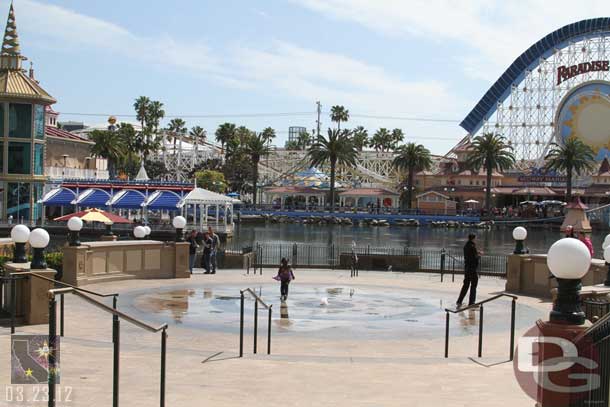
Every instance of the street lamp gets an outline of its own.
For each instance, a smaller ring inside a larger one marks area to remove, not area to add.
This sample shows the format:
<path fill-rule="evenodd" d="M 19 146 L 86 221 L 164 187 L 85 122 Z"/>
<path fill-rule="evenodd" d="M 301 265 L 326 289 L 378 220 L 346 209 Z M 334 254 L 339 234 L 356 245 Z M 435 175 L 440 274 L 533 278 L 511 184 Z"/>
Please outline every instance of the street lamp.
<path fill-rule="evenodd" d="M 33 249 L 33 256 L 31 264 L 29 269 L 47 269 L 47 264 L 45 260 L 44 251 L 48 244 L 50 240 L 49 235 L 47 231 L 41 228 L 37 228 L 32 231 L 29 238 L 30 245 Z"/>
<path fill-rule="evenodd" d="M 514 228 L 512 234 L 513 238 L 516 242 L 515 248 L 514 250 L 514 254 L 527 254 L 528 252 L 524 245 L 524 242 L 527 236 L 527 230 L 523 227 L 519 226 L 519 227 Z"/>
<path fill-rule="evenodd" d="M 136 226 L 133 231 L 133 233 L 136 239 L 140 240 L 146 236 L 146 231 L 144 227 L 142 226 Z"/>
<path fill-rule="evenodd" d="M 27 259 L 25 249 L 25 244 L 28 240 L 30 236 L 30 231 L 28 227 L 24 225 L 20 224 L 13 227 L 10 234 L 11 238 L 15 245 L 14 249 L 13 258 L 13 263 L 27 263 Z"/>
<path fill-rule="evenodd" d="M 185 218 L 181 216 L 175 216 L 172 222 L 173 225 L 176 229 L 176 236 L 175 241 L 178 242 L 183 242 L 184 240 L 183 229 L 185 228 L 186 224 L 187 223 Z"/>
<path fill-rule="evenodd" d="M 554 243 L 550 248 L 547 255 L 547 264 L 552 274 L 556 277 L 558 285 L 558 291 L 557 296 L 550 314 L 550 321 L 578 325 L 584 324 L 585 319 L 585 315 L 580 306 L 580 300 L 581 278 L 588 272 L 591 262 L 591 255 L 586 245 L 579 240 L 571 238 L 563 238 Z"/>
<path fill-rule="evenodd" d="M 106 228 L 106 232 L 105 235 L 108 236 L 114 236 L 112 230 L 113 221 L 109 221 L 105 223 Z"/>
<path fill-rule="evenodd" d="M 151 234 L 151 230 L 150 226 L 147 225 L 145 226 L 144 227 L 146 233 L 145 236 L 149 236 Z"/>
<path fill-rule="evenodd" d="M 70 232 L 68 242 L 69 240 L 69 246 L 80 246 L 81 244 L 79 238 L 79 233 L 83 227 L 83 220 L 79 217 L 73 217 L 68 220 L 67 226 Z"/>

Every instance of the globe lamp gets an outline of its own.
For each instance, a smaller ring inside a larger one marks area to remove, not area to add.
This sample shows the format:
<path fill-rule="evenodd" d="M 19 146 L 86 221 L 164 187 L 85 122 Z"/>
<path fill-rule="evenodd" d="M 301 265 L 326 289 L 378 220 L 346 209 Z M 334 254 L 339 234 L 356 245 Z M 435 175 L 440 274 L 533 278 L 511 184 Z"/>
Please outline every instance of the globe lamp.
<path fill-rule="evenodd" d="M 583 325 L 585 320 L 585 315 L 580 306 L 580 300 L 581 278 L 588 272 L 591 262 L 591 255 L 586 245 L 577 239 L 569 238 L 563 238 L 554 243 L 550 248 L 547 255 L 547 265 L 554 277 L 556 277 L 558 285 L 558 291 L 557 296 L 550 314 L 550 321 L 575 325 Z"/>
<path fill-rule="evenodd" d="M 183 242 L 184 240 L 184 235 L 183 230 L 186 225 L 186 220 L 184 217 L 180 216 L 175 216 L 172 222 L 173 225 L 176 229 L 176 237 L 175 241 L 178 242 Z"/>
<path fill-rule="evenodd" d="M 77 217 L 73 217 L 68 220 L 67 224 L 69 231 L 69 237 L 68 241 L 70 246 L 80 246 L 80 239 L 79 235 L 81 230 L 83 227 L 83 222 L 81 218 Z"/>
<path fill-rule="evenodd" d="M 516 243 L 514 251 L 514 254 L 526 254 L 530 251 L 524 247 L 524 242 L 527 237 L 527 230 L 523 227 L 520 226 L 513 229 L 512 236 Z"/>
<path fill-rule="evenodd" d="M 49 235 L 47 231 L 41 228 L 37 228 L 32 231 L 29 238 L 30 245 L 33 250 L 33 255 L 31 264 L 29 269 L 47 269 L 47 264 L 45 260 L 44 251 L 47 246 L 48 246 L 50 239 Z"/>
<path fill-rule="evenodd" d="M 605 251 L 606 247 L 610 246 L 610 234 L 608 234 L 605 238 L 602 244 L 602 247 Z"/>
<path fill-rule="evenodd" d="M 133 233 L 136 238 L 136 239 L 140 240 L 146 236 L 146 231 L 144 227 L 142 226 L 136 226 L 133 231 Z"/>
<path fill-rule="evenodd" d="M 10 234 L 12 240 L 15 244 L 13 256 L 13 263 L 27 263 L 26 251 L 25 250 L 25 244 L 28 240 L 30 235 L 30 231 L 28 227 L 24 225 L 20 224 L 13 227 Z"/>
<path fill-rule="evenodd" d="M 149 236 L 151 234 L 151 230 L 150 226 L 147 225 L 145 226 L 144 227 L 146 234 L 146 236 Z"/>

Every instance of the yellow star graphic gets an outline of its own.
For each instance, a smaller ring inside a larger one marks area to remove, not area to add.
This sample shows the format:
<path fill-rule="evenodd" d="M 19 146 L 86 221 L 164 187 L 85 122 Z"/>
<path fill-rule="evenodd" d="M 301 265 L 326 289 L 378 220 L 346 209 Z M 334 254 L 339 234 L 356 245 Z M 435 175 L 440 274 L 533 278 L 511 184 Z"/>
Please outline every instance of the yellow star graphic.
<path fill-rule="evenodd" d="M 32 377 L 33 372 L 29 367 L 25 372 L 26 377 Z"/>

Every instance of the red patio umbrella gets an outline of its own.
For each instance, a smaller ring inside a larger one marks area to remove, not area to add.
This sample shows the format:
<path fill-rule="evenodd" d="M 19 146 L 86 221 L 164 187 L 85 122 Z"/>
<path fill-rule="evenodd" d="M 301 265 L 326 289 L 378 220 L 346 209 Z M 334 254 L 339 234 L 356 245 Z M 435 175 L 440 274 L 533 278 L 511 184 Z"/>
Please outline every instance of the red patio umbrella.
<path fill-rule="evenodd" d="M 132 221 L 109 212 L 99 209 L 93 208 L 62 216 L 54 219 L 56 221 L 67 221 L 73 217 L 80 217 L 84 221 L 94 222 L 109 223 L 132 223 Z"/>

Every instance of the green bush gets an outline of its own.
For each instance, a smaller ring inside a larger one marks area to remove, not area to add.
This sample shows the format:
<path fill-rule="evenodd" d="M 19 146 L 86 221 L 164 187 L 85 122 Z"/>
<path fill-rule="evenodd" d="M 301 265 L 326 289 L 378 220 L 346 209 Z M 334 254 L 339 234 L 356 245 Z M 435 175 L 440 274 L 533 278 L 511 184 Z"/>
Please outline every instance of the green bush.
<path fill-rule="evenodd" d="M 63 270 L 63 252 L 59 251 L 57 252 L 50 252 L 45 254 L 45 259 L 47 263 L 48 268 L 55 269 L 61 276 L 61 274 Z"/>

